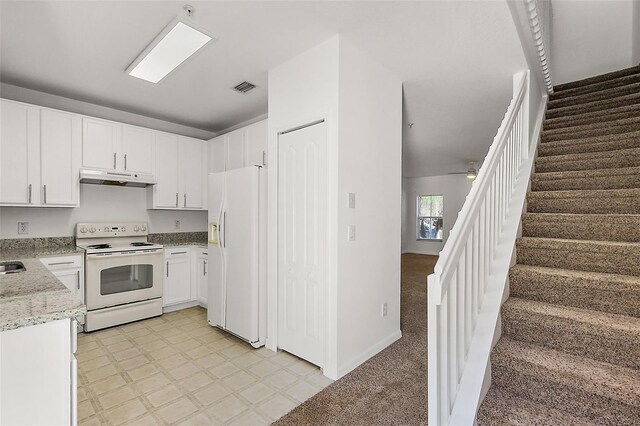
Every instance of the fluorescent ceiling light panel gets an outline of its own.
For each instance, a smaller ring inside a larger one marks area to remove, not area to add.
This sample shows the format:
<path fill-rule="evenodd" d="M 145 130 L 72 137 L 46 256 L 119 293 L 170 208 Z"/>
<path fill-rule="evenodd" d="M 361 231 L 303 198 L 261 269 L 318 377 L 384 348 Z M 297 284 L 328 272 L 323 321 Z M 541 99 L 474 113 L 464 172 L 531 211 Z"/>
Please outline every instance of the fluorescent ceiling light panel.
<path fill-rule="evenodd" d="M 213 35 L 179 18 L 175 18 L 151 43 L 125 71 L 130 75 L 153 83 L 157 83 L 179 66 L 188 58 L 210 41 L 216 39 Z"/>

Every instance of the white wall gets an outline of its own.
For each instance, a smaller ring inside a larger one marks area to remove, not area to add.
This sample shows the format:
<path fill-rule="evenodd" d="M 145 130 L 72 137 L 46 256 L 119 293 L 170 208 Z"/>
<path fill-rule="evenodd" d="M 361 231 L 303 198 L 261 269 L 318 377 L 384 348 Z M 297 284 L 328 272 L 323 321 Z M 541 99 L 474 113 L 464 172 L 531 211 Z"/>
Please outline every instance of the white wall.
<path fill-rule="evenodd" d="M 632 43 L 633 1 L 599 0 L 601 1 L 553 1 L 552 68 L 555 85 L 621 69 L 634 65 Z"/>
<path fill-rule="evenodd" d="M 267 347 L 275 350 L 277 343 L 277 314 L 278 246 L 277 233 L 278 132 L 283 131 L 324 118 L 327 126 L 327 156 L 328 162 L 327 175 L 336 177 L 327 187 L 327 224 L 326 243 L 328 248 L 326 252 L 326 289 L 324 296 L 327 307 L 324 325 L 326 334 L 337 335 L 337 301 L 336 297 L 337 269 L 337 241 L 337 181 L 338 159 L 338 50 L 339 40 L 336 36 L 269 71 L 268 140 L 268 233 L 267 241 L 268 283 L 268 316 Z M 333 377 L 337 376 L 337 340 L 327 338 L 325 342 L 325 354 L 324 373 Z"/>
<path fill-rule="evenodd" d="M 147 189 L 143 188 L 123 187 L 116 187 L 81 184 L 80 194 L 81 204 L 79 208 L 37 208 L 15 207 L 0 207 L 0 238 L 25 238 L 67 236 L 74 236 L 74 225 L 79 222 L 128 221 L 143 221 L 149 223 L 149 229 L 150 233 L 207 231 L 207 211 L 173 211 L 147 210 Z M 17 234 L 17 221 L 25 221 L 30 223 L 30 234 Z M 180 220 L 180 230 L 174 229 L 174 220 Z"/>
<path fill-rule="evenodd" d="M 269 260 L 269 347 L 273 348 L 276 335 L 277 312 L 274 308 L 277 298 L 277 132 L 325 118 L 328 132 L 327 147 L 328 200 L 327 205 L 327 253 L 324 326 L 326 331 L 324 373 L 333 379 L 344 375 L 399 337 L 401 214 L 402 84 L 398 78 L 360 52 L 342 36 L 337 36 L 269 71 Z M 356 224 L 356 242 L 346 242 L 348 224 Z M 356 192 L 356 210 L 347 209 L 348 192 Z M 388 302 L 388 316 L 382 317 L 382 302 Z"/>
<path fill-rule="evenodd" d="M 345 374 L 395 340 L 400 337 L 400 280 L 402 173 L 402 82 L 388 70 L 358 50 L 345 38 L 340 38 L 339 77 L 340 78 L 339 131 L 338 282 L 338 361 L 339 375 Z M 349 224 L 356 225 L 356 241 L 348 242 L 346 237 Z M 356 209 L 349 209 L 347 202 L 349 192 L 356 193 Z M 388 315 L 382 318 L 382 303 L 387 303 Z"/>
<path fill-rule="evenodd" d="M 632 38 L 632 42 L 633 56 L 632 61 L 634 65 L 640 64 L 640 1 L 633 2 L 632 20 L 633 18 Z"/>
<path fill-rule="evenodd" d="M 404 204 L 407 208 L 403 213 L 403 252 L 438 255 L 443 247 L 471 188 L 471 181 L 464 175 L 444 175 L 440 176 L 409 178 L 405 179 Z M 443 195 L 444 209 L 443 215 L 444 238 L 442 242 L 436 241 L 417 240 L 417 222 L 416 203 L 419 195 Z"/>

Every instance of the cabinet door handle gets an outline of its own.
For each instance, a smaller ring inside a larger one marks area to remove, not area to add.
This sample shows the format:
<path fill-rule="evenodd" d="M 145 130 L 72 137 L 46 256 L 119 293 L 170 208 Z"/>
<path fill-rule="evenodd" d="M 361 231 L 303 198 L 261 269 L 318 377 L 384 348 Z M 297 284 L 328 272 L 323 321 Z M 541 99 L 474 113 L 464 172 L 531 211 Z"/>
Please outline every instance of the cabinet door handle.
<path fill-rule="evenodd" d="M 77 274 L 77 290 L 80 290 L 80 272 L 78 269 Z"/>
<path fill-rule="evenodd" d="M 179 195 L 180 194 L 176 193 L 176 202 L 175 206 L 178 207 L 178 201 Z"/>
<path fill-rule="evenodd" d="M 124 154 L 124 170 L 127 170 L 127 154 Z"/>
<path fill-rule="evenodd" d="M 207 273 L 206 268 L 207 262 L 205 261 L 203 261 L 203 275 L 206 275 Z"/>
<path fill-rule="evenodd" d="M 186 251 L 178 251 L 180 252 L 175 252 L 169 253 L 172 255 L 182 254 L 186 254 L 188 252 Z"/>
<path fill-rule="evenodd" d="M 262 151 L 262 164 L 263 166 L 266 165 L 266 152 L 264 151 Z"/>
<path fill-rule="evenodd" d="M 187 195 L 185 192 L 184 197 L 184 206 L 186 209 L 187 205 Z"/>
<path fill-rule="evenodd" d="M 167 260 L 166 265 L 166 276 L 169 277 L 169 263 Z"/>
<path fill-rule="evenodd" d="M 32 184 L 28 184 L 28 203 L 31 204 L 32 196 Z"/>
<path fill-rule="evenodd" d="M 113 169 L 116 169 L 116 154 L 114 151 L 113 156 Z"/>
<path fill-rule="evenodd" d="M 73 261 L 66 261 L 62 262 L 59 262 L 47 263 L 48 266 L 65 265 L 72 264 L 75 262 Z"/>
<path fill-rule="evenodd" d="M 47 202 L 47 185 L 43 185 L 44 196 L 44 200 L 43 204 L 46 204 Z"/>

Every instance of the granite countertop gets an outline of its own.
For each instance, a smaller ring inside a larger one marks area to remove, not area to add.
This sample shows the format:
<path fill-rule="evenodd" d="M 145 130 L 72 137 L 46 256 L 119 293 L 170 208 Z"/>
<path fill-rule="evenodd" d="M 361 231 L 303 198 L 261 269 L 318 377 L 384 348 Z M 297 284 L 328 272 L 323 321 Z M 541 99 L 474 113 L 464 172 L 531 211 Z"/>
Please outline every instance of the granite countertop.
<path fill-rule="evenodd" d="M 37 258 L 57 256 L 79 254 L 84 254 L 84 250 L 74 246 L 52 246 L 46 247 L 35 247 L 25 248 L 21 247 L 17 248 L 4 248 L 0 249 L 0 261 L 16 260 Z"/>
<path fill-rule="evenodd" d="M 25 266 L 27 271 L 19 273 L 0 275 L 0 331 L 5 331 L 73 317 L 86 313 L 86 307 L 76 299 L 74 295 L 36 258 L 21 258 L 19 259 Z M 64 254 L 57 252 L 53 254 Z"/>
<path fill-rule="evenodd" d="M 163 245 L 166 248 L 194 245 L 206 246 L 208 243 L 208 234 L 205 230 L 204 232 L 190 232 L 168 233 L 149 234 L 148 238 L 150 242 L 152 242 Z"/>
<path fill-rule="evenodd" d="M 204 241 L 204 242 L 200 241 L 198 242 L 182 242 L 164 243 L 163 246 L 165 248 L 177 247 L 182 246 L 208 246 L 208 242 Z"/>

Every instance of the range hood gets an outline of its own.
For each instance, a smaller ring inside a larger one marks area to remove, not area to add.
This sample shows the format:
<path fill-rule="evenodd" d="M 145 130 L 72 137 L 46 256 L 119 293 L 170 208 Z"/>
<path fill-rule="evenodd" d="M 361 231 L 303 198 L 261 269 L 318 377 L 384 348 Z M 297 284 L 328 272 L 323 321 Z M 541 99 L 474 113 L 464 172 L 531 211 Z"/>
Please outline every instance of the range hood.
<path fill-rule="evenodd" d="M 139 173 L 115 172 L 87 169 L 80 169 L 80 183 L 116 186 L 143 187 L 156 184 L 157 183 L 152 175 Z"/>

